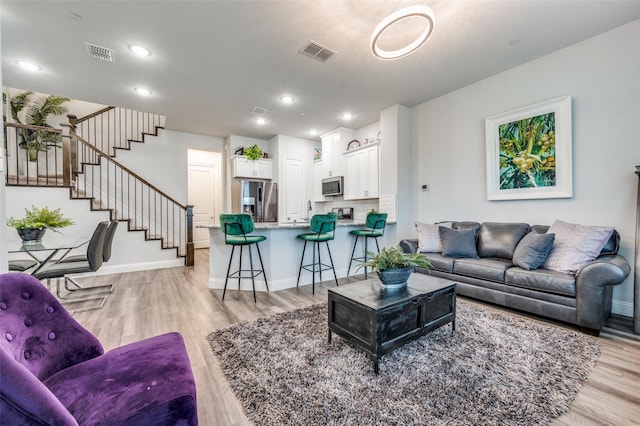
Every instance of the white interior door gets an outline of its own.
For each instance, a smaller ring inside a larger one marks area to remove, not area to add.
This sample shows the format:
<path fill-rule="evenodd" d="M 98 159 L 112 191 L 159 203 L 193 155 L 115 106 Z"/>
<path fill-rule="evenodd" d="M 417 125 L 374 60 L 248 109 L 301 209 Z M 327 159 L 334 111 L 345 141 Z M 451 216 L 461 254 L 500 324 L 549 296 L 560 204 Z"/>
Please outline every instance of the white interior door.
<path fill-rule="evenodd" d="M 188 155 L 189 159 L 188 170 L 188 192 L 189 204 L 193 205 L 193 235 L 195 248 L 209 248 L 209 229 L 197 227 L 217 224 L 219 220 L 220 208 L 222 200 L 221 175 L 221 154 L 205 151 L 189 150 Z"/>
<path fill-rule="evenodd" d="M 288 222 L 299 221 L 306 218 L 305 207 L 306 206 L 304 194 L 305 184 L 305 178 L 303 170 L 303 160 L 295 158 L 285 158 L 284 171 L 284 177 L 283 188 L 285 192 L 284 201 L 285 205 L 284 210 L 285 213 L 281 222 Z"/>

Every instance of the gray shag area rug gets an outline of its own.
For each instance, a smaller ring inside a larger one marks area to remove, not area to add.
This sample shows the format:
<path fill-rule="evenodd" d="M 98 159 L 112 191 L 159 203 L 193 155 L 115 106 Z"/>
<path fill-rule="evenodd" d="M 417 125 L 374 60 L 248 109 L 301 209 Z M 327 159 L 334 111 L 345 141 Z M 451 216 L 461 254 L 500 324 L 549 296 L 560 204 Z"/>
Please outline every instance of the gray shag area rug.
<path fill-rule="evenodd" d="M 598 340 L 579 332 L 539 323 L 458 300 L 456 330 L 453 334 L 448 324 L 381 358 L 379 376 L 374 375 L 372 359 L 334 333 L 332 343 L 327 343 L 327 307 L 325 303 L 237 325 L 211 333 L 207 338 L 232 388 L 242 404 L 248 418 L 257 425 L 378 425 L 535 425 L 546 424 L 566 412 L 596 362 L 601 350 Z"/>

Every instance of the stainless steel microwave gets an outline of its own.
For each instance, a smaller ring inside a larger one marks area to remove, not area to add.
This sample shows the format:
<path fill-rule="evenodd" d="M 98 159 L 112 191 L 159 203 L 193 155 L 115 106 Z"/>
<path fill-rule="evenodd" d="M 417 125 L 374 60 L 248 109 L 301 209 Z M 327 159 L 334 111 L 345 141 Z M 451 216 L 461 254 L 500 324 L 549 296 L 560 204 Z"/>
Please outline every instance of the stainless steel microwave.
<path fill-rule="evenodd" d="M 343 177 L 341 176 L 326 178 L 322 180 L 322 196 L 334 196 L 343 194 Z"/>

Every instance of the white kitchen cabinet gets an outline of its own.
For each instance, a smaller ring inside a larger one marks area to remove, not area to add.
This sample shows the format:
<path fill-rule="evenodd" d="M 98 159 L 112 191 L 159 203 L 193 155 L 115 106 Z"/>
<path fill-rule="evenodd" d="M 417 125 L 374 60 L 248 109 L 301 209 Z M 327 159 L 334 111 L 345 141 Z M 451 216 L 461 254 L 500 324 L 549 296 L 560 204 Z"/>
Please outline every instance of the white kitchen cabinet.
<path fill-rule="evenodd" d="M 379 148 L 378 144 L 365 146 L 348 152 L 344 155 L 344 200 L 364 199 L 379 198 Z"/>
<path fill-rule="evenodd" d="M 327 177 L 342 176 L 343 174 L 343 152 L 347 150 L 347 147 L 350 141 L 353 140 L 354 133 L 352 130 L 344 128 L 339 128 L 322 136 L 322 158 L 324 173 L 323 178 Z"/>
<path fill-rule="evenodd" d="M 273 167 L 271 159 L 266 159 L 250 160 L 246 157 L 242 156 L 234 156 L 232 159 L 232 177 L 237 178 L 273 179 Z"/>
<path fill-rule="evenodd" d="M 325 177 L 324 172 L 323 164 L 323 160 L 316 160 L 313 165 L 314 201 L 321 202 L 325 201 L 325 197 L 322 194 L 322 179 Z"/>

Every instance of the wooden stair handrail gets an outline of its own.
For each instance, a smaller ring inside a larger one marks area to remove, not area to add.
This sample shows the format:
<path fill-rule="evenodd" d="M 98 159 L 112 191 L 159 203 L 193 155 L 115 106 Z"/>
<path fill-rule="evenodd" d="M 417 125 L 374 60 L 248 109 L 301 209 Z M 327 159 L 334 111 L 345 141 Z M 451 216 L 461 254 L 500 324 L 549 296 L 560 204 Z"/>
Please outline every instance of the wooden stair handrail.
<path fill-rule="evenodd" d="M 32 130 L 41 130 L 53 133 L 62 133 L 62 130 L 57 128 L 50 127 L 44 126 L 29 125 L 18 123 L 5 123 L 3 124 L 7 127 L 12 127 L 25 129 Z"/>
<path fill-rule="evenodd" d="M 68 118 L 71 123 L 71 117 L 75 118 L 73 124 L 81 123 L 82 122 L 102 114 L 111 110 L 115 109 L 117 107 L 112 106 L 108 106 L 84 117 L 78 118 L 75 115 L 71 114 L 67 115 Z"/>

